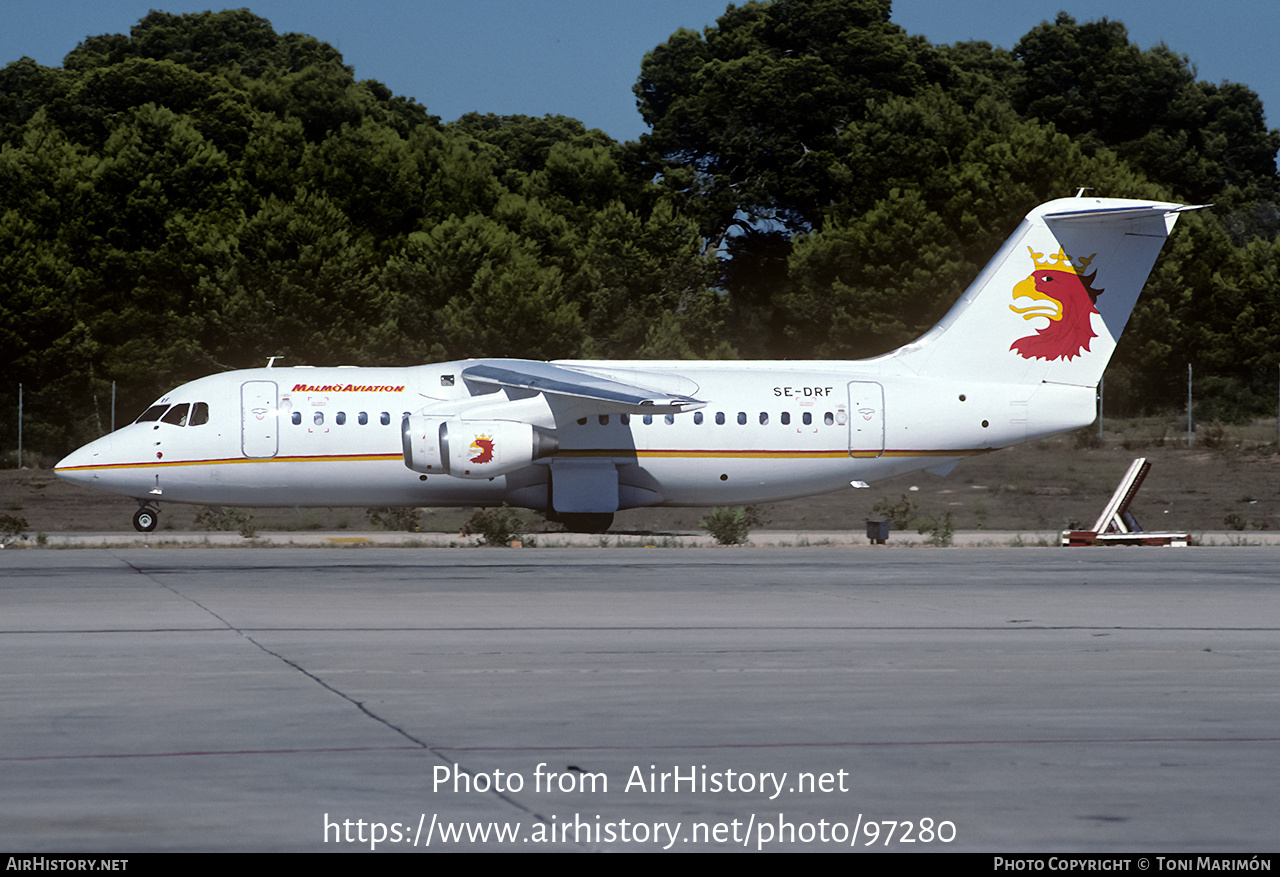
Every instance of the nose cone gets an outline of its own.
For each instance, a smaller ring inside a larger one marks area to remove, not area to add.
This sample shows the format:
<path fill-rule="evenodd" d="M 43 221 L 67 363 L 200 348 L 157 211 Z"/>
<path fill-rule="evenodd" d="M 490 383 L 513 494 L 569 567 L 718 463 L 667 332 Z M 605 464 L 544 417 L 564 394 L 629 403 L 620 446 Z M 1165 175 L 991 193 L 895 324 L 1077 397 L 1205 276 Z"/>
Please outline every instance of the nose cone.
<path fill-rule="evenodd" d="M 67 456 L 56 465 L 54 471 L 57 476 L 69 482 L 94 487 L 100 487 L 99 481 L 104 467 L 113 461 L 114 436 L 108 435 L 78 449 Z"/>

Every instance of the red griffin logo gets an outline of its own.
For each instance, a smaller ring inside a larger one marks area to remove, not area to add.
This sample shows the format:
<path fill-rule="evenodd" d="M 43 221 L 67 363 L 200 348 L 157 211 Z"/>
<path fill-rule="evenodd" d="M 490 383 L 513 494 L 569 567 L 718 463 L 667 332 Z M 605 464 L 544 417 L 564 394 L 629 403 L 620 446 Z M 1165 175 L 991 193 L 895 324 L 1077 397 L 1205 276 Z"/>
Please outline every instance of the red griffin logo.
<path fill-rule="evenodd" d="M 1096 336 L 1091 325 L 1091 316 L 1098 312 L 1095 305 L 1098 296 L 1103 290 L 1093 289 L 1092 282 L 1097 273 L 1084 276 L 1083 272 L 1096 257 L 1096 253 L 1086 258 L 1072 258 L 1061 249 L 1047 257 L 1028 248 L 1036 269 L 1012 289 L 1013 299 L 1024 298 L 1034 300 L 1034 304 L 1023 309 L 1011 304 L 1011 310 L 1029 320 L 1039 317 L 1048 317 L 1049 325 L 1013 342 L 1009 349 L 1028 359 L 1069 360 L 1090 350 L 1090 341 Z"/>
<path fill-rule="evenodd" d="M 470 462 L 477 464 L 487 463 L 493 460 L 494 450 L 494 444 L 491 436 L 477 435 L 470 446 L 470 450 L 477 455 L 470 458 Z"/>

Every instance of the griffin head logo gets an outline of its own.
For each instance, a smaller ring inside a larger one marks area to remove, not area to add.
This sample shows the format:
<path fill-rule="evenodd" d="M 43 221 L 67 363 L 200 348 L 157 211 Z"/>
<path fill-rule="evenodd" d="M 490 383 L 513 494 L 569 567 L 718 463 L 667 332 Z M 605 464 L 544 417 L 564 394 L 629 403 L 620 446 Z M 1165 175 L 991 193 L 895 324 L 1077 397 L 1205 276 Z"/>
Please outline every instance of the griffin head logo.
<path fill-rule="evenodd" d="M 1085 276 L 1083 272 L 1096 257 L 1096 253 L 1086 258 L 1072 258 L 1062 250 L 1047 257 L 1028 248 L 1036 269 L 1012 289 L 1013 298 L 1031 300 L 1032 304 L 1025 307 L 1010 305 L 1011 310 L 1029 320 L 1041 317 L 1048 318 L 1048 325 L 1032 334 L 1015 340 L 1009 349 L 1028 359 L 1069 360 L 1090 350 L 1090 342 L 1096 335 L 1091 324 L 1092 315 L 1098 312 L 1095 305 L 1098 295 L 1104 291 L 1091 287 L 1096 273 Z"/>
<path fill-rule="evenodd" d="M 476 455 L 470 458 L 470 462 L 478 464 L 488 463 L 493 460 L 494 452 L 494 444 L 491 436 L 481 435 L 476 435 L 470 446 L 470 451 Z"/>

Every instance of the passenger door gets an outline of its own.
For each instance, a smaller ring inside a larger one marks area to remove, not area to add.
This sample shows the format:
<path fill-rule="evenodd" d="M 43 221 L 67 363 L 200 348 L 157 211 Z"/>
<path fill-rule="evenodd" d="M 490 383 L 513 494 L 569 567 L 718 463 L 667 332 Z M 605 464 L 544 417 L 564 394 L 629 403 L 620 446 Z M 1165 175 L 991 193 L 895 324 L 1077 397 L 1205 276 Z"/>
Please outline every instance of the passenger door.
<path fill-rule="evenodd" d="M 278 448 L 277 399 L 277 384 L 272 381 L 250 381 L 242 384 L 241 397 L 242 419 L 242 450 L 245 457 L 260 458 L 270 458 L 276 455 Z"/>
<path fill-rule="evenodd" d="M 862 458 L 875 458 L 883 455 L 885 428 L 883 386 L 876 382 L 850 382 L 848 386 L 849 394 L 849 447 L 851 456 Z"/>

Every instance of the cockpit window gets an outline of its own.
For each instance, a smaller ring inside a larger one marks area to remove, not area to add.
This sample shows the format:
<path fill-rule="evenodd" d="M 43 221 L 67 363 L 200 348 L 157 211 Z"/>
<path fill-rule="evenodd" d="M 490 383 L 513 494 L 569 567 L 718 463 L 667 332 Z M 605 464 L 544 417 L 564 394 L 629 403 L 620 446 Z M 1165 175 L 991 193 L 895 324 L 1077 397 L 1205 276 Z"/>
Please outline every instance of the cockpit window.
<path fill-rule="evenodd" d="M 190 407 L 189 403 L 181 403 L 173 406 L 162 418 L 162 422 L 185 427 Z"/>
<path fill-rule="evenodd" d="M 135 423 L 147 422 L 159 420 L 162 415 L 169 407 L 166 403 L 152 406 L 142 413 L 137 419 Z"/>
<path fill-rule="evenodd" d="M 209 409 L 207 403 L 200 402 L 194 403 L 188 425 L 191 426 L 197 426 L 206 424 L 209 419 Z"/>

